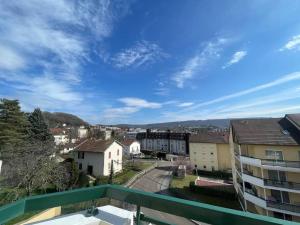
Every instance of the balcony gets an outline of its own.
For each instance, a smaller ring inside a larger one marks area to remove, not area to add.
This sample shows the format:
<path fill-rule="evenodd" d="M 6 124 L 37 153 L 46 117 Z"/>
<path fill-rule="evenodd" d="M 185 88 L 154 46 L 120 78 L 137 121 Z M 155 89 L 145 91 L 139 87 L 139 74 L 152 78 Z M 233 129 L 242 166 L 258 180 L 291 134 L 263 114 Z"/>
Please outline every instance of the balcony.
<path fill-rule="evenodd" d="M 241 154 L 240 159 L 243 164 L 251 165 L 259 167 L 266 169 L 275 170 L 285 171 L 296 172 L 300 172 L 300 161 L 283 161 L 268 159 L 261 159 L 252 157 L 250 156 L 242 155 Z"/>
<path fill-rule="evenodd" d="M 220 225 L 231 224 L 235 225 L 239 224 L 256 225 L 277 225 L 282 224 L 291 225 L 296 223 L 245 212 L 224 208 L 206 204 L 185 200 L 163 195 L 155 194 L 127 188 L 115 185 L 104 185 L 99 186 L 49 194 L 29 197 L 15 202 L 0 208 L 0 225 L 10 220 L 25 213 L 37 211 L 59 206 L 104 198 L 108 198 L 121 201 L 125 203 L 136 205 L 137 210 L 135 220 L 137 225 L 146 222 L 156 224 L 169 225 L 168 221 L 161 221 L 155 218 L 150 217 L 141 213 L 141 207 L 143 207 L 183 217 L 189 219 L 203 222 L 214 225 Z"/>
<path fill-rule="evenodd" d="M 262 197 L 257 195 L 253 190 L 246 189 L 244 195 L 245 199 L 250 202 L 251 202 L 256 205 L 267 210 L 269 210 L 282 213 L 298 216 L 300 216 L 300 205 L 293 205 L 293 204 L 277 202 L 278 201 L 267 200 Z"/>
<path fill-rule="evenodd" d="M 296 193 L 300 193 L 300 183 L 286 181 L 282 181 L 269 179 L 263 179 L 260 177 L 254 176 L 253 173 L 244 168 L 243 169 L 242 179 L 247 182 L 263 188 L 278 190 L 283 191 L 291 192 Z"/>

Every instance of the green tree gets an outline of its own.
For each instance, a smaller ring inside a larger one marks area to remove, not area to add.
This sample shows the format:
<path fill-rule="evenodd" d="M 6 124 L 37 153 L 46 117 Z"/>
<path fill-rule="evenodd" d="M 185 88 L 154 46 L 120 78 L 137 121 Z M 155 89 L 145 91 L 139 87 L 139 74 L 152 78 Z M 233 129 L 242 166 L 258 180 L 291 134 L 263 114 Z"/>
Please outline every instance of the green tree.
<path fill-rule="evenodd" d="M 53 141 L 53 137 L 48 128 L 41 110 L 38 108 L 36 108 L 33 112 L 29 114 L 28 119 L 30 123 L 30 127 L 29 134 L 31 140 L 48 141 Z"/>
<path fill-rule="evenodd" d="M 5 149 L 15 146 L 23 142 L 26 138 L 28 134 L 28 128 L 29 124 L 25 114 L 21 110 L 19 105 L 19 101 L 17 100 L 0 99 L 0 153 Z"/>

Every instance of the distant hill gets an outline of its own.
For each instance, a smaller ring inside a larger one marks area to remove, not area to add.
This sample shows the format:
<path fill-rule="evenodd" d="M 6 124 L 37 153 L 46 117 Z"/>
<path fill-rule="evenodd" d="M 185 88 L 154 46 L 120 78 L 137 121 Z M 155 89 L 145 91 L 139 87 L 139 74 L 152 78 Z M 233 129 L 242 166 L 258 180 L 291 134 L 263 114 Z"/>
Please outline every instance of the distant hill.
<path fill-rule="evenodd" d="M 62 126 L 62 124 L 65 124 L 71 126 L 78 126 L 85 125 L 85 126 L 89 125 L 89 124 L 80 118 L 72 114 L 65 113 L 59 112 L 49 113 L 51 112 L 43 112 L 43 115 L 50 128 L 53 128 L 58 126 Z"/>
<path fill-rule="evenodd" d="M 229 127 L 230 119 L 216 119 L 212 120 L 190 120 L 186 121 L 170 122 L 161 123 L 145 124 L 133 124 L 135 125 L 129 124 L 121 124 L 115 126 L 122 127 L 136 128 L 138 127 L 146 129 L 172 129 L 180 127 L 210 127 L 227 128 Z"/>

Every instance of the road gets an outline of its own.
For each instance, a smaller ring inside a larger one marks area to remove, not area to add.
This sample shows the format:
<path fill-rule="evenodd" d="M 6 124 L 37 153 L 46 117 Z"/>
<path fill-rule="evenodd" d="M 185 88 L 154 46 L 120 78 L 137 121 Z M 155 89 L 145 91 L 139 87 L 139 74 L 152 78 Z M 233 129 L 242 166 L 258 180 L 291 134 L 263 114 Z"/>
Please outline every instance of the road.
<path fill-rule="evenodd" d="M 135 182 L 131 187 L 132 188 L 138 189 L 149 192 L 153 192 L 163 194 L 169 195 L 170 193 L 168 191 L 169 184 L 171 180 L 171 175 L 170 162 L 162 161 L 158 163 L 158 167 L 146 174 Z M 181 225 L 194 225 L 196 224 L 187 219 L 169 214 L 158 211 L 145 208 L 142 207 L 141 211 L 146 215 L 174 224 Z"/>

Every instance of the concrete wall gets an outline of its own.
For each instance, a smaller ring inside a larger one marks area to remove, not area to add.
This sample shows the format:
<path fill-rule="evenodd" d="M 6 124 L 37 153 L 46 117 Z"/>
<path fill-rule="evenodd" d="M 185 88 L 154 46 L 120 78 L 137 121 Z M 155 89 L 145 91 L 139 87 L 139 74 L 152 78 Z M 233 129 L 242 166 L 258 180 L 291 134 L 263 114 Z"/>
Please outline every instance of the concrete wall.
<path fill-rule="evenodd" d="M 93 166 L 93 175 L 96 176 L 103 176 L 104 174 L 104 154 L 100 152 L 84 152 L 84 159 L 78 159 L 78 152 L 74 152 L 74 159 L 78 164 L 78 166 L 81 162 L 82 166 L 82 168 L 80 171 L 88 172 L 87 171 L 87 167 L 90 166 L 88 165 Z"/>
<path fill-rule="evenodd" d="M 230 170 L 232 169 L 231 160 L 231 156 L 229 144 L 217 144 L 217 148 L 218 166 L 219 170 L 223 171 L 226 170 Z"/>
<path fill-rule="evenodd" d="M 104 176 L 108 176 L 110 173 L 111 165 L 111 161 L 114 160 L 113 165 L 114 173 L 119 172 L 122 170 L 122 161 L 123 147 L 119 144 L 116 142 L 115 142 L 105 151 L 104 156 L 104 167 L 103 174 Z M 111 153 L 111 158 L 109 158 L 109 153 Z M 119 151 L 119 155 L 118 153 Z"/>
<path fill-rule="evenodd" d="M 218 165 L 218 160 L 217 153 L 218 153 L 217 149 L 217 145 L 212 143 L 190 143 L 190 159 L 193 166 L 196 165 L 198 169 L 207 171 L 218 170 L 219 170 Z"/>

